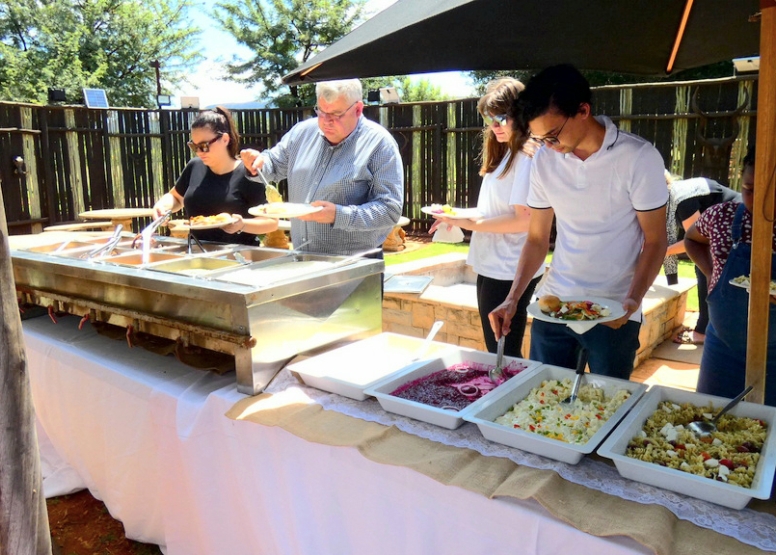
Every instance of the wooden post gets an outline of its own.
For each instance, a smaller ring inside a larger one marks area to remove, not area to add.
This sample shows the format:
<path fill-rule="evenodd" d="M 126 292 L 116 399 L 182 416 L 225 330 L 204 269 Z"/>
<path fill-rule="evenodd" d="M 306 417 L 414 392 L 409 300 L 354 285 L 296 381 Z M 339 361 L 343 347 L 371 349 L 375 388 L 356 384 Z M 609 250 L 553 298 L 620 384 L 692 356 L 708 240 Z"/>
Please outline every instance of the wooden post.
<path fill-rule="evenodd" d="M 746 369 L 746 383 L 755 387 L 746 400 L 763 404 L 764 399 L 767 356 L 769 312 L 769 287 L 771 276 L 771 261 L 774 212 L 774 201 L 776 194 L 772 180 L 776 166 L 776 107 L 773 101 L 776 96 L 776 0 L 761 0 L 760 64 L 756 142 L 755 179 L 750 296 L 749 303 L 748 337 Z"/>
<path fill-rule="evenodd" d="M 2 194 L 0 189 L 0 555 L 50 555 L 52 550 L 47 511 L 42 486 L 39 454 L 26 358 L 12 270 L 6 220 Z"/>

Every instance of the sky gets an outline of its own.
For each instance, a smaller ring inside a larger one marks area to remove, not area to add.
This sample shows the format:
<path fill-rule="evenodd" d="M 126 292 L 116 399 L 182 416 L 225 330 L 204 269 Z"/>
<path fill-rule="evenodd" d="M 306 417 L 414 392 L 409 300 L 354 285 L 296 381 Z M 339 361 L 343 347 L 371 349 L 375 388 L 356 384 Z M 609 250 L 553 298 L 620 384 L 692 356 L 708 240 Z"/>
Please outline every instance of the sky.
<path fill-rule="evenodd" d="M 200 38 L 203 46 L 202 53 L 206 58 L 189 78 L 191 85 L 185 85 L 174 91 L 171 99 L 173 107 L 180 108 L 180 96 L 198 96 L 201 107 L 219 104 L 251 102 L 257 100 L 261 93 L 260 89 L 248 87 L 244 85 L 221 80 L 217 78 L 225 73 L 220 67 L 235 55 L 247 60 L 251 52 L 239 43 L 229 34 L 219 29 L 217 23 L 209 17 L 218 0 L 200 0 L 196 6 L 189 11 L 193 22 L 205 31 Z M 442 92 L 452 97 L 468 97 L 474 95 L 474 89 L 467 77 L 459 72 L 443 72 L 411 76 L 414 81 L 424 78 L 430 81 L 432 85 L 440 87 Z M 397 0 L 367 0 L 365 8 L 367 13 L 375 14 L 392 4 Z"/>

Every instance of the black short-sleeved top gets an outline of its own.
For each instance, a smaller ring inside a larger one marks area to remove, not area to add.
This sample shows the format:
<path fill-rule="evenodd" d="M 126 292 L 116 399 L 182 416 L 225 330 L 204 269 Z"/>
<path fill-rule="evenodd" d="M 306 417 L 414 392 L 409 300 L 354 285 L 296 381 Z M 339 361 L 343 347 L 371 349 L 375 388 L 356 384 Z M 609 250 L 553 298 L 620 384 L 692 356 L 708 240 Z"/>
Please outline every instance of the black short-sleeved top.
<path fill-rule="evenodd" d="M 711 206 L 733 200 L 741 201 L 741 194 L 711 179 L 704 178 L 709 188 L 709 194 L 695 197 L 689 198 L 679 203 L 677 207 L 677 221 L 681 222 L 692 216 L 696 212 L 702 213 Z"/>
<path fill-rule="evenodd" d="M 214 173 L 197 157 L 189 161 L 174 187 L 177 193 L 182 197 L 187 217 L 215 215 L 224 212 L 231 214 L 239 214 L 245 218 L 252 218 L 248 211 L 249 208 L 266 203 L 265 187 L 258 177 L 248 175 L 241 161 L 233 172 L 221 175 Z M 220 229 L 192 231 L 198 240 L 228 243 L 236 243 L 259 246 L 259 237 L 250 233 L 230 234 Z"/>

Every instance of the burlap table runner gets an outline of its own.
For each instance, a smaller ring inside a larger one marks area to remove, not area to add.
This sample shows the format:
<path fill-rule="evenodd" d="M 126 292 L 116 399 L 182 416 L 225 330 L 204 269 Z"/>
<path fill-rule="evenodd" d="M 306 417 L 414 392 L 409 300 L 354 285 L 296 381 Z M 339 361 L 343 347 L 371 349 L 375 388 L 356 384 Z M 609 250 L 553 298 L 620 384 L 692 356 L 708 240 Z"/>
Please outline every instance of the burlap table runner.
<path fill-rule="evenodd" d="M 566 481 L 553 471 L 529 468 L 502 458 L 484 456 L 471 450 L 448 446 L 403 432 L 396 428 L 362 420 L 333 411 L 328 411 L 315 404 L 280 404 L 272 402 L 272 394 L 263 394 L 237 402 L 225 416 L 235 420 L 244 420 L 267 426 L 277 426 L 307 441 L 326 445 L 356 448 L 365 457 L 375 462 L 410 468 L 446 485 L 455 486 L 489 497 L 511 497 L 522 500 L 534 499 L 555 517 L 578 529 L 595 536 L 627 536 L 651 549 L 658 555 L 756 554 L 762 551 L 732 538 L 679 519 L 666 508 L 656 505 L 645 505 L 600 492 Z"/>

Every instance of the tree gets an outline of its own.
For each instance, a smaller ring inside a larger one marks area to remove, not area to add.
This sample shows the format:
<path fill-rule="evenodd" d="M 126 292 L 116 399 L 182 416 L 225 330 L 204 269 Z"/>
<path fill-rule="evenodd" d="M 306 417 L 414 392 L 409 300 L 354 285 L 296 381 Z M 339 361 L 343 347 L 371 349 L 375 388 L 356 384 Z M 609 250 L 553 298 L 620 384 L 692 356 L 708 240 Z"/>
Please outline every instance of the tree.
<path fill-rule="evenodd" d="M 217 3 L 214 16 L 224 30 L 233 35 L 238 42 L 248 47 L 255 54 L 248 60 L 239 60 L 236 56 L 226 67 L 227 74 L 235 81 L 251 85 L 261 83 L 264 87 L 264 97 L 279 107 L 314 105 L 314 85 L 290 86 L 290 93 L 283 93 L 282 77 L 323 49 L 348 33 L 360 19 L 363 7 L 363 0 L 249 0 L 245 2 L 236 1 Z"/>
<path fill-rule="evenodd" d="M 401 101 L 406 102 L 433 101 L 440 101 L 449 100 L 450 96 L 442 93 L 441 87 L 432 85 L 428 79 L 423 78 L 413 83 L 410 77 L 404 76 L 399 80 L 397 88 L 401 90 Z"/>
<path fill-rule="evenodd" d="M 156 107 L 156 74 L 151 62 L 158 61 L 164 69 L 166 82 L 174 85 L 185 80 L 186 70 L 203 58 L 194 48 L 199 29 L 188 27 L 187 11 L 194 0 L 84 0 L 77 2 L 62 0 L 39 2 L 33 0 L 17 0 L 0 3 L 0 98 L 6 100 L 46 103 L 48 87 L 65 89 L 68 99 L 80 99 L 82 88 L 105 88 L 112 106 Z"/>

